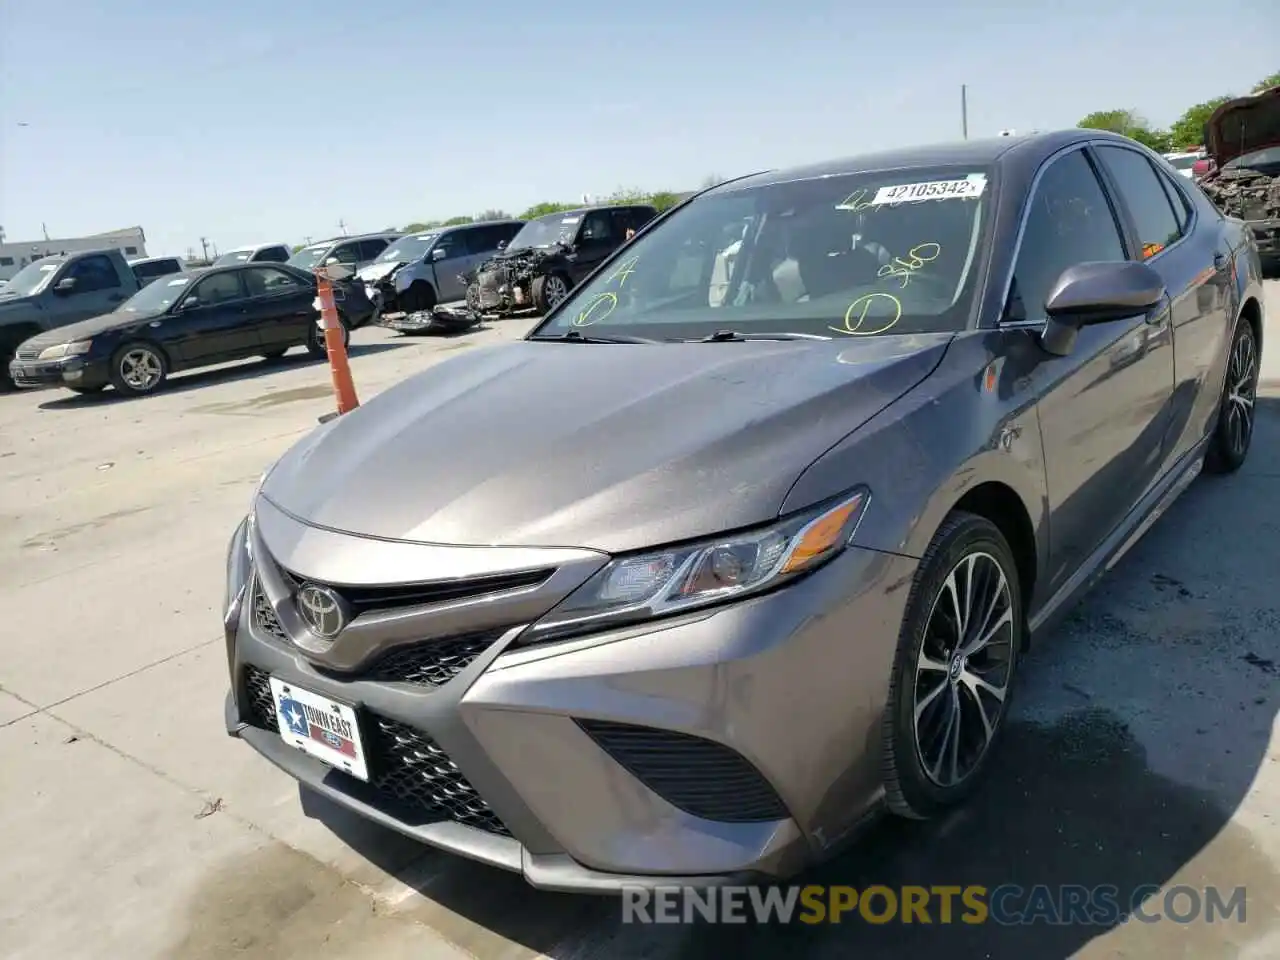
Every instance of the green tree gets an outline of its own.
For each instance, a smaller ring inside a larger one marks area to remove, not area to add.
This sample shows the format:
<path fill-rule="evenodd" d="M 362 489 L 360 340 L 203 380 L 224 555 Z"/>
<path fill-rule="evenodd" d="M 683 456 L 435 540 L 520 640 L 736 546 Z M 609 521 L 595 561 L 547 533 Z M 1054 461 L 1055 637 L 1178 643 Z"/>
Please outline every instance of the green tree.
<path fill-rule="evenodd" d="M 548 201 L 535 204 L 530 207 L 520 214 L 519 219 L 526 220 L 534 219 L 543 216 L 575 208 L 575 205 Z"/>
<path fill-rule="evenodd" d="M 1280 86 L 1280 70 L 1265 78 L 1255 85 L 1252 92 L 1257 93 L 1275 86 Z"/>
<path fill-rule="evenodd" d="M 648 198 L 648 202 L 654 206 L 660 213 L 674 206 L 680 201 L 680 197 L 676 193 L 668 191 L 661 191 L 651 194 Z"/>
<path fill-rule="evenodd" d="M 1217 107 L 1231 98 L 1230 95 L 1223 95 L 1188 108 L 1177 121 L 1172 124 L 1169 130 L 1169 136 L 1175 149 L 1202 144 L 1204 128 L 1210 116 Z"/>
<path fill-rule="evenodd" d="M 457 216 L 443 221 L 442 226 L 451 226 L 469 224 L 475 222 L 474 218 L 467 216 Z"/>
<path fill-rule="evenodd" d="M 476 217 L 476 222 L 481 222 L 503 220 L 510 219 L 510 215 L 505 211 L 496 208 L 492 208 L 484 211 Z"/>
<path fill-rule="evenodd" d="M 634 187 L 619 187 L 603 199 L 607 203 L 630 203 L 649 202 L 651 194 L 647 191 Z"/>
<path fill-rule="evenodd" d="M 421 232 L 435 228 L 442 225 L 440 221 L 429 221 L 427 222 L 414 222 L 404 227 L 402 232 L 408 234 Z"/>
<path fill-rule="evenodd" d="M 1132 109 L 1113 109 L 1091 113 L 1076 123 L 1079 128 L 1104 130 L 1127 136 L 1159 152 L 1168 152 L 1170 148 L 1170 138 L 1168 132 L 1152 128 L 1147 121 Z"/>

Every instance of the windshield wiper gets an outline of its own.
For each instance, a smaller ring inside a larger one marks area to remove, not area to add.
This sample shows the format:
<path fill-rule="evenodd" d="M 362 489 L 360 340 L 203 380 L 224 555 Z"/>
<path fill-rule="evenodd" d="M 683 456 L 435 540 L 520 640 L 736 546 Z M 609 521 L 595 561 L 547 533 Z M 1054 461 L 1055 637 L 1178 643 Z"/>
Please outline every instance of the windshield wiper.
<path fill-rule="evenodd" d="M 820 341 L 832 339 L 821 335 L 779 332 L 781 333 L 764 333 L 754 332 L 744 333 L 732 330 L 724 329 L 702 338 L 696 338 L 682 342 L 701 342 L 705 343 L 718 342 L 773 341 L 813 340 Z"/>
<path fill-rule="evenodd" d="M 529 339 L 544 341 L 556 342 L 603 343 L 640 344 L 653 344 L 658 342 L 654 340 L 637 337 L 621 335 L 617 336 L 604 336 L 586 335 L 578 330 L 571 330 L 562 335 L 556 336 L 536 336 Z"/>

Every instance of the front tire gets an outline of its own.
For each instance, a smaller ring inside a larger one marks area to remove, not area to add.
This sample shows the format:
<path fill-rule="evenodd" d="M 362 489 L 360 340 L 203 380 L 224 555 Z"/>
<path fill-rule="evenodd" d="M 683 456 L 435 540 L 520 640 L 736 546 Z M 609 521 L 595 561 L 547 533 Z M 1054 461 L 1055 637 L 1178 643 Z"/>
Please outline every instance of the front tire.
<path fill-rule="evenodd" d="M 1228 357 L 1217 421 L 1206 452 L 1205 467 L 1210 473 L 1223 474 L 1233 473 L 1243 465 L 1248 456 L 1253 434 L 1258 375 L 1258 354 L 1256 338 L 1252 325 L 1248 320 L 1241 317 L 1234 332 Z"/>
<path fill-rule="evenodd" d="M 535 306 L 539 312 L 545 314 L 568 295 L 570 286 L 567 280 L 562 274 L 555 273 L 536 277 L 532 283 L 531 294 Z"/>
<path fill-rule="evenodd" d="M 1025 630 L 1019 576 L 1012 552 L 1000 530 L 986 518 L 958 511 L 947 518 L 925 552 L 913 584 L 899 638 L 883 734 L 883 777 L 890 811 L 915 820 L 932 818 L 964 800 L 980 780 L 1004 727 Z"/>
<path fill-rule="evenodd" d="M 111 363 L 110 378 L 112 385 L 119 394 L 131 396 L 140 396 L 157 392 L 166 380 L 169 370 L 168 362 L 163 352 L 153 344 L 142 341 L 135 341 L 124 345 L 114 353 Z"/>
<path fill-rule="evenodd" d="M 437 304 L 437 297 L 434 288 L 428 283 L 424 281 L 414 281 L 400 299 L 406 313 L 422 312 L 431 310 Z"/>
<path fill-rule="evenodd" d="M 318 324 L 312 324 L 309 336 L 305 345 L 308 352 L 314 359 L 327 359 L 328 353 L 325 338 L 324 329 Z M 349 350 L 350 332 L 345 323 L 340 319 L 343 347 Z"/>

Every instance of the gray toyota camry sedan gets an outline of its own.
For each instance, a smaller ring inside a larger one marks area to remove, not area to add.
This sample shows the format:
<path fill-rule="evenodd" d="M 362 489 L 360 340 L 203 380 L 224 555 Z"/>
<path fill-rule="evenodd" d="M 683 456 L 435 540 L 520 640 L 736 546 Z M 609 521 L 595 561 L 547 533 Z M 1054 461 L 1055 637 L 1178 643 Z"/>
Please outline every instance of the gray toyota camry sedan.
<path fill-rule="evenodd" d="M 1110 566 L 1200 471 L 1233 472 L 1249 453 L 1263 322 L 1259 262 L 1251 234 L 1140 144 L 1107 133 L 1075 131 L 908 150 L 744 177 L 695 195 L 625 243 L 521 341 L 458 354 L 315 430 L 269 469 L 230 545 L 224 613 L 232 689 L 226 703 L 227 730 L 313 790 L 407 836 L 522 874 L 538 888 L 608 891 L 626 884 L 785 877 L 823 856 L 878 809 L 924 819 L 963 801 L 994 762 L 1020 658 L 1058 612 Z"/>

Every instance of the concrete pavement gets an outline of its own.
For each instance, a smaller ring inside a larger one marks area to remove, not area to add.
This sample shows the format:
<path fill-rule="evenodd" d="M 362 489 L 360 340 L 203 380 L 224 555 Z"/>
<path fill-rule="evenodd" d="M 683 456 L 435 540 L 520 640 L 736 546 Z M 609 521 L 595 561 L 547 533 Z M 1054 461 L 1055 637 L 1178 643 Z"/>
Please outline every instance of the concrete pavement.
<path fill-rule="evenodd" d="M 1015 723 L 993 778 L 976 802 L 940 825 L 886 824 L 806 881 L 856 884 L 1087 884 L 1248 887 L 1246 924 L 1130 924 L 1119 927 L 623 927 L 616 901 L 538 894 L 516 877 L 413 845 L 320 803 L 221 730 L 226 668 L 218 626 L 225 542 L 263 469 L 332 406 L 326 368 L 300 358 L 275 365 L 250 364 L 182 377 L 161 395 L 128 403 L 50 393 L 0 396 L 0 851 L 0 956 L 31 960 L 260 957 L 711 958 L 723 955 L 898 958 L 938 948 L 960 957 L 1238 957 L 1250 960 L 1280 956 L 1280 605 L 1273 586 L 1280 550 L 1280 398 L 1262 402 L 1252 457 L 1239 476 L 1201 479 L 1024 667 Z M 363 398 L 458 350 L 521 335 L 527 325 L 505 321 L 462 338 L 417 340 L 357 332 L 352 366 Z M 1280 284 L 1271 283 L 1264 378 L 1280 383 Z"/>

